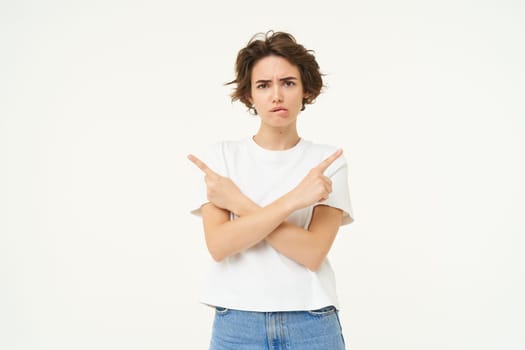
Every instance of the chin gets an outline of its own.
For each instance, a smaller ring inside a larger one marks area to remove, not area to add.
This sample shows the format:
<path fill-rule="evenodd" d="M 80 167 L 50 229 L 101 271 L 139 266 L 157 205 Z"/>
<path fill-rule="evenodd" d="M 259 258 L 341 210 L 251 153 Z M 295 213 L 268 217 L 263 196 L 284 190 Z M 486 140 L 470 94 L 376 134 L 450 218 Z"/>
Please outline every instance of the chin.
<path fill-rule="evenodd" d="M 293 123 L 275 123 L 271 124 L 268 124 L 268 126 L 273 127 L 271 128 L 286 130 L 295 127 Z"/>

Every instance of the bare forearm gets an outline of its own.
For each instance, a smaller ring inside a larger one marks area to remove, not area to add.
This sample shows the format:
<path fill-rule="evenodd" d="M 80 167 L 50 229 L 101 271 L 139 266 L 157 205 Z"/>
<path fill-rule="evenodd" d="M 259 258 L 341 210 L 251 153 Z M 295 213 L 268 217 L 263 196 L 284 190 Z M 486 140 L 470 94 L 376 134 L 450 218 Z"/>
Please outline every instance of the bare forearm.
<path fill-rule="evenodd" d="M 269 235 L 264 239 L 275 249 L 284 255 L 298 263 L 312 270 L 316 270 L 326 254 L 328 250 L 323 247 L 323 241 L 320 236 L 310 231 L 289 222 L 283 222 Z"/>
<path fill-rule="evenodd" d="M 299 263 L 311 269 L 316 269 L 316 263 L 320 260 L 316 253 L 320 252 L 318 241 L 313 233 L 303 228 L 291 223 L 287 222 L 283 220 L 269 235 L 265 237 L 266 241 L 282 254 Z M 244 195 L 236 200 L 236 210 L 238 216 L 249 215 L 263 209 Z"/>
<path fill-rule="evenodd" d="M 324 260 L 329 251 L 338 231 L 342 218 L 342 210 L 324 205 L 314 207 L 308 231 L 295 225 L 285 222 L 278 226 L 266 239 L 275 249 L 311 270 L 317 270 Z"/>
<path fill-rule="evenodd" d="M 234 206 L 231 211 L 237 215 L 239 217 L 245 216 L 254 213 L 259 210 L 263 208 L 254 202 L 249 198 L 243 194 L 241 193 L 236 199 L 233 205 Z"/>
<path fill-rule="evenodd" d="M 317 269 L 324 260 L 330 249 L 338 229 L 340 223 L 342 212 L 338 209 L 322 206 L 314 207 L 311 224 L 308 230 L 283 220 L 270 234 L 265 237 L 266 242 L 282 254 L 313 271 Z M 245 196 L 237 201 L 239 213 L 244 213 L 245 215 L 259 211 L 262 208 Z"/>
<path fill-rule="evenodd" d="M 295 209 L 294 207 L 286 197 L 282 197 L 266 207 L 255 210 L 243 215 L 235 220 L 225 222 L 219 225 L 212 225 L 212 227 L 205 227 L 207 234 L 207 243 L 214 259 L 219 261 L 227 257 L 249 248 L 261 241 L 286 219 Z"/>

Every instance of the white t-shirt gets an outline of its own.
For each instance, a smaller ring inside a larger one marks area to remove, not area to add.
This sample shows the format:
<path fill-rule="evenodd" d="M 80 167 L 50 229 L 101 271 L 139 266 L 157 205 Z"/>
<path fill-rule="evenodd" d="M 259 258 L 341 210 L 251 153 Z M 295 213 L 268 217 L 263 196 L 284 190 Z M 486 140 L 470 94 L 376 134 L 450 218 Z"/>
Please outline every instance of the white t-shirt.
<path fill-rule="evenodd" d="M 331 305 L 339 307 L 333 271 L 327 257 L 317 271 L 313 271 L 283 255 L 264 240 L 252 247 L 218 262 L 212 260 L 210 269 L 200 301 L 209 305 L 248 311 L 282 311 L 309 310 Z M 261 147 L 251 137 L 236 141 L 224 141 L 211 146 L 208 155 L 198 155 L 212 170 L 231 179 L 245 195 L 260 206 L 268 205 L 297 186 L 310 170 L 337 150 L 333 146 L 315 144 L 302 138 L 293 148 L 280 151 L 267 150 Z M 315 205 L 322 204 L 341 209 L 343 213 L 342 225 L 353 222 L 353 217 L 348 187 L 348 172 L 346 160 L 341 156 L 324 172 L 332 181 L 332 192 L 327 200 L 296 211 L 285 220 L 307 229 L 309 225 Z M 205 182 L 203 180 L 191 213 L 200 216 L 200 207 L 207 202 Z"/>

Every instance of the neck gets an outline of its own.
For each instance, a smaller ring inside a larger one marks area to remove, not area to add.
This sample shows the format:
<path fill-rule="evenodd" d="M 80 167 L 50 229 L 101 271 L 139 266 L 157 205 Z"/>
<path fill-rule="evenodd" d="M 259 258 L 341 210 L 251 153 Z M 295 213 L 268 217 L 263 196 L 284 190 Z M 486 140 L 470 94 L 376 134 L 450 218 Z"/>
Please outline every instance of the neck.
<path fill-rule="evenodd" d="M 300 138 L 297 132 L 296 128 L 283 129 L 269 128 L 265 128 L 262 124 L 256 135 L 253 136 L 253 140 L 260 146 L 266 149 L 271 150 L 284 150 L 289 149 L 293 147 L 299 142 Z"/>

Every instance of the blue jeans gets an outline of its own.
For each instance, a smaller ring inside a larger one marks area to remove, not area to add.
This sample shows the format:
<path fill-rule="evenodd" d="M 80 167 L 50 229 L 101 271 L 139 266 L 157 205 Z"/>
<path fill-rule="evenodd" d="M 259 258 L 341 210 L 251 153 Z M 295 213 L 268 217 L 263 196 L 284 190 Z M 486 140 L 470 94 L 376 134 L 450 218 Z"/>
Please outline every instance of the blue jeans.
<path fill-rule="evenodd" d="M 321 309 L 308 311 L 274 312 L 260 312 L 242 311 L 217 307 L 216 308 L 211 341 L 210 350 L 326 350 L 344 350 L 345 346 L 337 310 L 332 305 Z"/>

